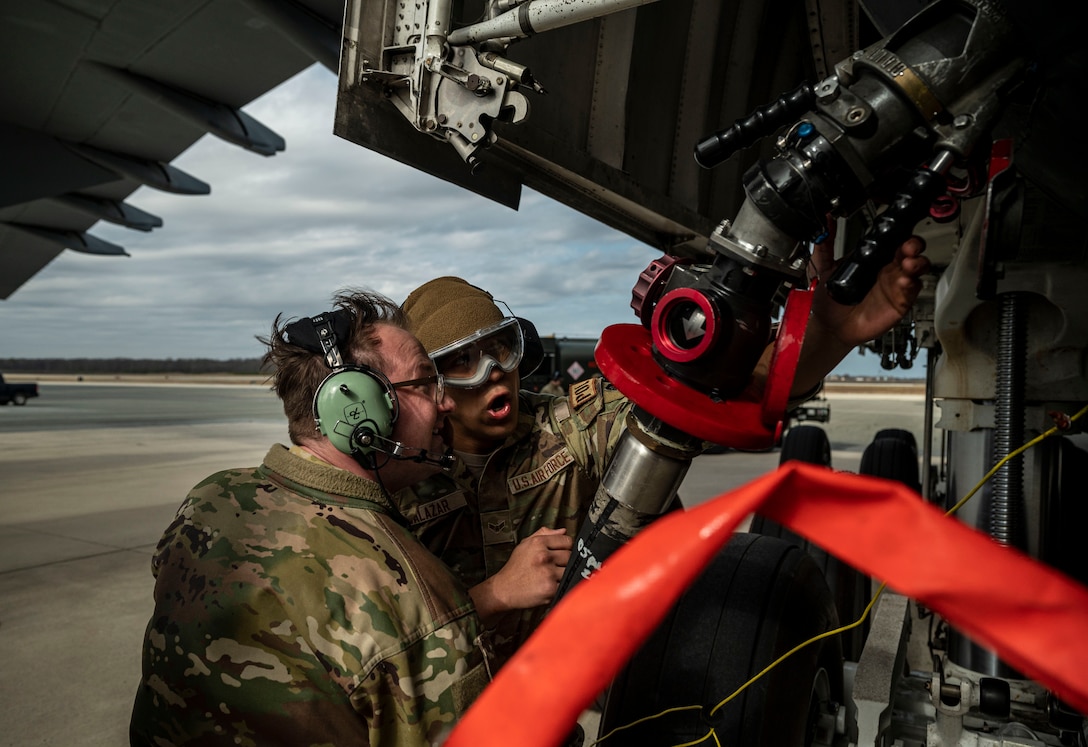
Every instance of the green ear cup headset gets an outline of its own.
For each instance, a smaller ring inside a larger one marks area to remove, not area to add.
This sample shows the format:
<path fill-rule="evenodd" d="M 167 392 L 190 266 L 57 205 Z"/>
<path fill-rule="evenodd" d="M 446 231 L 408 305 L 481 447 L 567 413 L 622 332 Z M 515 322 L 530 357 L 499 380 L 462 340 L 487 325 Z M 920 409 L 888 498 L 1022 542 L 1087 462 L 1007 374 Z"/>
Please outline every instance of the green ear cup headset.
<path fill-rule="evenodd" d="M 364 460 L 364 466 L 373 468 L 376 457 L 375 438 L 389 440 L 399 412 L 397 396 L 389 380 L 381 373 L 364 365 L 346 365 L 338 347 L 338 339 L 347 339 L 353 318 L 348 310 L 335 310 L 289 324 L 286 331 L 291 342 L 314 352 L 321 352 L 331 371 L 315 391 L 312 409 L 317 428 L 339 451 Z"/>
<path fill-rule="evenodd" d="M 388 440 L 398 416 L 398 401 L 388 379 L 378 372 L 365 366 L 345 366 L 334 370 L 323 381 L 315 393 L 313 408 L 315 421 L 319 430 L 340 452 L 373 458 L 375 436 Z"/>

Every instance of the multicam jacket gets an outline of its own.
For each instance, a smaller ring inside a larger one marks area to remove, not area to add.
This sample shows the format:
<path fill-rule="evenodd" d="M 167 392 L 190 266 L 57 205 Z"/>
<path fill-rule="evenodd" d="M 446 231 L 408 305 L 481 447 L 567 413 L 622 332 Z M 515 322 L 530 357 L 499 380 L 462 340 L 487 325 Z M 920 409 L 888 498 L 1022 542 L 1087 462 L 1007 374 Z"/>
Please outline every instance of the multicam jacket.
<path fill-rule="evenodd" d="M 408 530 L 391 519 L 391 507 L 377 484 L 296 450 L 276 445 L 257 469 L 221 471 L 192 489 L 160 541 L 153 559 L 155 608 L 143 643 L 143 670 L 129 731 L 133 745 L 382 745 L 404 747 L 436 744 L 487 681 L 477 619 L 467 591 Z"/>
<path fill-rule="evenodd" d="M 623 421 L 632 405 L 611 385 L 598 377 L 574 383 L 565 398 L 520 391 L 519 421 L 513 434 L 488 458 L 479 479 L 460 461 L 451 473 L 436 475 L 396 496 L 415 533 L 470 588 L 496 573 L 509 559 L 516 544 L 542 527 L 563 528 L 575 538 L 624 428 Z M 540 623 L 545 607 L 509 614 L 493 630 L 498 663 L 504 662 Z"/>

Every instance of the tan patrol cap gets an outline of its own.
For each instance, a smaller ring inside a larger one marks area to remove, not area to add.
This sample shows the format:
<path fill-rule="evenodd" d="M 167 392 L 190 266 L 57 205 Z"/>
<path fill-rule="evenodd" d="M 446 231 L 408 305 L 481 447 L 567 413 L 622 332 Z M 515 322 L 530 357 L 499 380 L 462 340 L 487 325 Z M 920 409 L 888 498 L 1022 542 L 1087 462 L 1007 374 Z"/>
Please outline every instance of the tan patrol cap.
<path fill-rule="evenodd" d="M 458 277 L 446 276 L 429 281 L 410 293 L 402 305 L 402 309 L 407 317 L 410 331 L 419 339 L 428 354 L 502 321 L 505 317 L 490 294 Z"/>

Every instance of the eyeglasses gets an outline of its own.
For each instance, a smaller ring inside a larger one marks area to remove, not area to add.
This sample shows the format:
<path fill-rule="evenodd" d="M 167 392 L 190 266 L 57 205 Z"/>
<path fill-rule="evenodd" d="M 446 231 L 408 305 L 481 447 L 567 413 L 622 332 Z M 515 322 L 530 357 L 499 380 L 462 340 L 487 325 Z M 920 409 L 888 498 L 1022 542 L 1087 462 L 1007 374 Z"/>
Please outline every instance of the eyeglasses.
<path fill-rule="evenodd" d="M 521 327 L 516 318 L 508 317 L 497 324 L 479 331 L 433 352 L 430 357 L 450 387 L 473 388 L 485 383 L 493 368 L 497 367 L 506 373 L 515 370 L 521 362 L 524 351 L 524 340 Z"/>
<path fill-rule="evenodd" d="M 432 395 L 434 400 L 435 404 L 440 406 L 445 397 L 445 377 L 440 374 L 435 374 L 430 376 L 398 382 L 390 383 L 390 388 L 395 389 L 414 387 L 426 387 L 428 394 Z"/>

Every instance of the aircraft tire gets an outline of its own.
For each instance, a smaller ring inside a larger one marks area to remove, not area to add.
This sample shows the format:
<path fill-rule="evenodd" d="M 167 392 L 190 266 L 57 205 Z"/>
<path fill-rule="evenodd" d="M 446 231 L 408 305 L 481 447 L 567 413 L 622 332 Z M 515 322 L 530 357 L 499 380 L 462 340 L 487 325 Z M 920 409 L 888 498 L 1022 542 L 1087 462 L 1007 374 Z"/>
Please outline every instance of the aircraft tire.
<path fill-rule="evenodd" d="M 917 492 L 921 492 L 917 451 L 913 436 L 908 433 L 909 439 L 899 436 L 876 437 L 864 450 L 859 467 L 860 474 L 880 477 L 899 481 Z"/>
<path fill-rule="evenodd" d="M 713 726 L 719 744 L 743 747 L 770 745 L 789 747 L 827 743 L 829 702 L 843 702 L 842 656 L 837 636 L 816 641 L 783 661 L 710 716 L 715 706 L 792 647 L 838 625 L 832 594 L 813 558 L 799 548 L 778 538 L 743 533 L 734 536 L 679 601 L 611 685 L 601 719 L 600 736 L 669 708 L 697 705 L 702 708 L 673 712 L 618 732 L 616 744 L 677 744 L 706 737 Z"/>
<path fill-rule="evenodd" d="M 807 551 L 821 570 L 834 597 L 839 619 L 844 624 L 858 620 L 871 598 L 871 583 L 868 577 L 811 542 L 776 523 L 757 514 L 750 525 L 750 532 L 783 539 Z M 791 459 L 829 467 L 832 461 L 830 444 L 826 432 L 818 426 L 796 426 L 788 431 L 784 437 L 779 461 L 782 465 Z M 840 635 L 843 654 L 850 661 L 858 662 L 870 624 L 867 619 L 863 624 Z"/>
<path fill-rule="evenodd" d="M 902 440 L 908 443 L 911 449 L 917 452 L 917 442 L 913 432 L 906 429 L 898 428 L 886 428 L 878 431 L 874 436 L 873 441 L 885 438 L 894 438 Z"/>
<path fill-rule="evenodd" d="M 804 425 L 791 427 L 783 438 L 779 461 L 780 465 L 791 459 L 824 466 L 830 466 L 832 461 L 830 444 L 826 432 L 818 426 Z"/>

